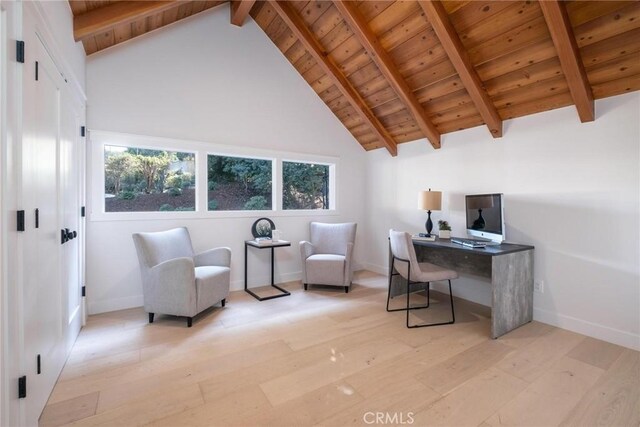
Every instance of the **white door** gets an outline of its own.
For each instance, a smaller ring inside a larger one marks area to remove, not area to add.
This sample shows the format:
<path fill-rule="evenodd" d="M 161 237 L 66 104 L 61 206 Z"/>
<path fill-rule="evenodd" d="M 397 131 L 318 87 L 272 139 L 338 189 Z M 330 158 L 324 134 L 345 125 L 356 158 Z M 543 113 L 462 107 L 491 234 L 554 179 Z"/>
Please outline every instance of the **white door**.
<path fill-rule="evenodd" d="M 61 100 L 60 121 L 59 164 L 61 229 L 68 231 L 68 240 L 61 247 L 61 274 L 63 295 L 65 303 L 63 306 L 66 323 L 64 326 L 69 329 L 66 333 L 67 340 L 65 349 L 70 350 L 79 330 L 81 322 L 81 273 L 80 257 L 81 247 L 80 208 L 80 193 L 81 189 L 80 168 L 80 147 L 82 143 L 80 132 L 82 120 L 80 107 L 70 96 L 67 91 L 63 91 Z"/>
<path fill-rule="evenodd" d="M 26 425 L 35 425 L 54 385 L 65 359 L 66 306 L 63 302 L 64 295 L 61 280 L 61 216 L 59 188 L 59 151 L 61 87 L 64 83 L 54 63 L 36 34 L 25 34 L 26 45 L 30 47 L 26 55 L 24 81 L 23 170 L 23 205 L 25 212 L 25 225 L 23 253 L 23 322 L 24 348 L 22 358 L 23 364 L 23 375 L 27 376 L 27 396 L 24 400 Z"/>

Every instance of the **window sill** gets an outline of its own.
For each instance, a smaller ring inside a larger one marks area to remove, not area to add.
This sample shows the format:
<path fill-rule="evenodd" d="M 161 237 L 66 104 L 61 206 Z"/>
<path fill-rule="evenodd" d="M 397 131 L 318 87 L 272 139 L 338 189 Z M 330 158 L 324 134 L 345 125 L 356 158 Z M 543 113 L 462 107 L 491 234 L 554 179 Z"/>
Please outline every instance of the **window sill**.
<path fill-rule="evenodd" d="M 89 222 L 128 221 L 153 220 L 174 220 L 178 219 L 187 220 L 220 219 L 247 218 L 270 217 L 270 218 L 285 217 L 307 217 L 330 216 L 338 216 L 340 213 L 336 210 L 298 210 L 274 211 L 265 210 L 261 211 L 236 211 L 186 212 L 135 212 L 89 213 Z"/>

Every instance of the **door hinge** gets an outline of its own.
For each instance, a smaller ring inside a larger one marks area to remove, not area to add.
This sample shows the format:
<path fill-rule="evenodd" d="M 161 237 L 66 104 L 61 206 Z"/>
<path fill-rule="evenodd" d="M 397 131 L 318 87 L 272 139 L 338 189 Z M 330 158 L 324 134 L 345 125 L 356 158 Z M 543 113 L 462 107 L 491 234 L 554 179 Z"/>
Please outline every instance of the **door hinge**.
<path fill-rule="evenodd" d="M 35 80 L 38 81 L 39 79 L 39 65 L 38 61 L 35 61 Z"/>
<path fill-rule="evenodd" d="M 82 206 L 81 209 L 81 217 L 85 217 L 86 215 L 86 210 L 85 206 Z"/>
<path fill-rule="evenodd" d="M 39 353 L 37 356 L 37 373 L 38 375 L 41 374 L 41 356 Z"/>
<path fill-rule="evenodd" d="M 24 232 L 25 230 L 25 211 L 23 210 L 18 210 L 17 213 L 17 231 Z"/>
<path fill-rule="evenodd" d="M 80 133 L 81 137 L 85 137 L 86 133 L 86 128 L 85 126 L 81 126 Z"/>
<path fill-rule="evenodd" d="M 84 297 L 86 296 L 86 286 L 82 286 L 81 291 L 81 296 Z"/>
<path fill-rule="evenodd" d="M 17 40 L 16 43 L 16 61 L 19 63 L 24 63 L 25 61 L 25 42 L 23 41 Z"/>
<path fill-rule="evenodd" d="M 18 398 L 26 398 L 27 394 L 27 376 L 23 376 L 18 379 Z"/>

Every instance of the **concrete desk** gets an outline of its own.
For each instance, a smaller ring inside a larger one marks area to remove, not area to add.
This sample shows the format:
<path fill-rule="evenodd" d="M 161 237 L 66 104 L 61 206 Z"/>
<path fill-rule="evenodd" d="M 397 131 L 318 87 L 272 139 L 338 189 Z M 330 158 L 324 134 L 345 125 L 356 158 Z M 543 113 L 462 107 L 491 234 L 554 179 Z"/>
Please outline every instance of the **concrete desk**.
<path fill-rule="evenodd" d="M 453 243 L 448 239 L 439 239 L 433 242 L 413 240 L 418 262 L 428 262 L 455 270 L 461 274 L 469 274 L 486 278 L 491 280 L 492 296 L 492 323 L 491 334 L 493 338 L 497 338 L 518 327 L 532 320 L 533 312 L 533 280 L 534 246 L 505 243 L 484 248 L 469 248 Z M 399 295 L 406 292 L 406 281 L 400 280 L 400 276 L 395 276 L 392 285 L 392 296 Z"/>

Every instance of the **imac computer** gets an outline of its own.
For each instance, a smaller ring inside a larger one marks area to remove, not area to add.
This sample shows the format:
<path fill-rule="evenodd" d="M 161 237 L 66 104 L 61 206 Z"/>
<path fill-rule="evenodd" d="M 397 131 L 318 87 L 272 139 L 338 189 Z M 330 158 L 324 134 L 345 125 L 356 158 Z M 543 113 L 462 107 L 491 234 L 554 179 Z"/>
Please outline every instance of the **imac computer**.
<path fill-rule="evenodd" d="M 496 243 L 502 243 L 505 239 L 504 209 L 503 194 L 483 194 L 479 195 L 465 195 L 465 202 L 467 235 L 487 239 Z"/>

